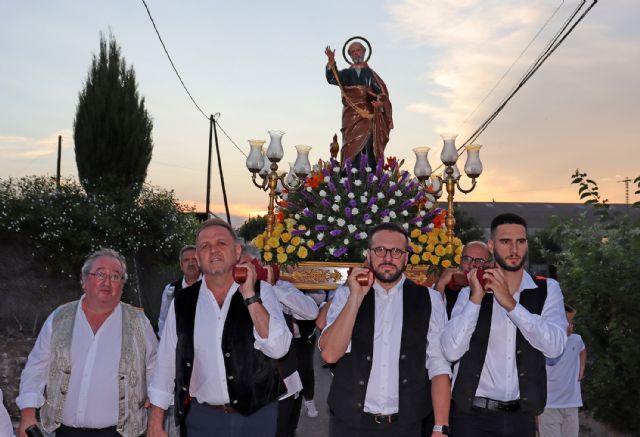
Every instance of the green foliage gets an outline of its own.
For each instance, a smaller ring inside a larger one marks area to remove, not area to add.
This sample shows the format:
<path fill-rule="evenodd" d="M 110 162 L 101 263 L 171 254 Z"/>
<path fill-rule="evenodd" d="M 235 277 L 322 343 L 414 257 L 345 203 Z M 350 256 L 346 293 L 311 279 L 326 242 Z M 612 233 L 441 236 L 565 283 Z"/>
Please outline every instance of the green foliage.
<path fill-rule="evenodd" d="M 266 227 L 266 218 L 263 216 L 257 216 L 249 219 L 238 228 L 237 233 L 238 236 L 243 238 L 246 242 L 250 242 L 257 236 L 265 231 Z"/>
<path fill-rule="evenodd" d="M 57 190 L 54 178 L 33 176 L 19 179 L 0 179 L 0 238 L 18 234 L 33 241 L 35 249 L 33 255 L 41 261 L 51 273 L 77 276 L 82 263 L 88 254 L 101 247 L 110 247 L 130 257 L 144 251 L 152 254 L 158 265 L 174 266 L 179 250 L 183 245 L 192 243 L 198 224 L 192 209 L 179 203 L 172 192 L 145 185 L 136 201 L 124 202 L 104 194 L 87 194 L 78 182 L 66 179 Z"/>
<path fill-rule="evenodd" d="M 80 93 L 74 123 L 75 156 L 80 180 L 87 193 L 118 193 L 121 199 L 137 197 L 144 182 L 153 147 L 152 138 L 152 121 L 145 107 L 144 97 L 139 97 L 133 68 L 128 69 L 117 43 L 111 34 L 108 42 L 101 34 L 99 55 L 94 55 L 92 63 L 84 88 Z"/>
<path fill-rule="evenodd" d="M 584 337 L 588 353 L 588 362 L 582 386 L 585 405 L 597 420 L 601 420 L 622 431 L 635 432 L 640 428 L 640 417 L 637 413 L 637 407 L 640 403 L 640 318 L 637 310 L 640 306 L 640 295 L 638 288 L 640 277 L 637 261 L 640 257 L 640 224 L 634 223 L 627 217 L 620 219 L 608 215 L 605 202 L 600 200 L 596 182 L 586 178 L 586 174 L 576 171 L 572 182 L 580 185 L 580 197 L 603 211 L 598 222 L 589 224 L 583 216 L 575 222 L 557 222 L 548 229 L 549 238 L 562 248 L 558 256 L 558 276 L 563 288 L 566 301 L 577 309 L 576 322 L 576 331 Z"/>
<path fill-rule="evenodd" d="M 460 238 L 463 243 L 465 244 L 471 241 L 485 241 L 484 233 L 477 220 L 465 211 L 459 208 L 455 209 L 455 218 L 456 222 L 455 227 L 455 235 Z"/>

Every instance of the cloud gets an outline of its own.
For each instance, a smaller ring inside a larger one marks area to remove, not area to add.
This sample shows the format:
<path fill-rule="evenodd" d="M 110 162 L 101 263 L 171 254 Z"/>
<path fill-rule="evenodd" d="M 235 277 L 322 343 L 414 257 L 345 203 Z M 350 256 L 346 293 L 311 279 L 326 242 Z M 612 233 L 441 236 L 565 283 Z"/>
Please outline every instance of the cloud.
<path fill-rule="evenodd" d="M 73 146 L 73 135 L 71 130 L 62 130 L 40 138 L 20 136 L 5 135 L 5 136 L 0 135 L 0 159 L 5 160 L 34 159 L 44 156 L 48 156 L 57 153 L 58 136 L 62 135 L 62 145 L 65 150 Z"/>

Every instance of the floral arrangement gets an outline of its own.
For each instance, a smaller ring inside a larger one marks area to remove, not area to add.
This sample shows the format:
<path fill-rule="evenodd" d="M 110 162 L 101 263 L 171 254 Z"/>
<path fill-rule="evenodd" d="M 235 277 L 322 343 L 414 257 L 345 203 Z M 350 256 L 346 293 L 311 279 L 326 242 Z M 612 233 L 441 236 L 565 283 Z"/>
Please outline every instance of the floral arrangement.
<path fill-rule="evenodd" d="M 367 166 L 365 158 L 357 168 L 348 160 L 342 168 L 336 160 L 320 161 L 309 176 L 301 190 L 284 193 L 278 204 L 277 223 L 271 237 L 267 238 L 266 232 L 256 237 L 253 242 L 262 251 L 263 259 L 268 264 L 291 265 L 303 261 L 363 261 L 370 230 L 380 223 L 392 221 L 401 225 L 410 236 L 410 264 L 427 264 L 436 269 L 459 264 L 461 248 L 459 239 L 453 240 L 454 247 L 447 252 L 447 237 L 444 228 L 444 210 L 434 207 L 434 197 L 407 171 L 401 169 L 403 162 L 389 156 L 386 161 L 380 160 L 375 169 Z"/>

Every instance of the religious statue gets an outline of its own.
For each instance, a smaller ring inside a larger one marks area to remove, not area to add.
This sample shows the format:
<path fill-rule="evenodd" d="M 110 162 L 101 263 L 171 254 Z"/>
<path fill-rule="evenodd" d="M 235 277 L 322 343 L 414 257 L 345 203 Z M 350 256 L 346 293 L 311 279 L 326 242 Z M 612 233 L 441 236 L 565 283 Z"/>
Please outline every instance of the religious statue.
<path fill-rule="evenodd" d="M 348 157 L 358 166 L 362 155 L 366 155 L 369 167 L 375 168 L 377 161 L 384 158 L 384 149 L 389 140 L 389 132 L 393 128 L 392 109 L 387 88 L 383 80 L 368 66 L 367 62 L 371 54 L 371 47 L 368 41 L 361 37 L 353 37 L 348 40 L 343 47 L 343 55 L 350 67 L 337 71 L 334 51 L 328 45 L 325 50 L 328 60 L 326 68 L 326 79 L 330 84 L 339 86 L 341 93 L 343 105 L 342 120 L 342 146 L 340 160 L 343 164 Z M 364 45 L 359 41 L 352 40 L 363 40 L 369 48 L 369 56 L 365 58 L 367 51 Z M 348 52 L 351 62 L 344 54 L 348 43 Z"/>

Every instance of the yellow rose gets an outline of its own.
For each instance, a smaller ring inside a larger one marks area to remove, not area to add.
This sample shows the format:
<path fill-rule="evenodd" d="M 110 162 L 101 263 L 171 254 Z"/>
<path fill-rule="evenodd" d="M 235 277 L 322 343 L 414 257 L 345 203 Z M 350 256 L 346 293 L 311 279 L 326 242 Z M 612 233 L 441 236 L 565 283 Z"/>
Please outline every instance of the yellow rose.
<path fill-rule="evenodd" d="M 286 249 L 286 253 L 290 254 L 294 252 L 295 250 L 295 246 L 291 245 L 287 245 Z"/>
<path fill-rule="evenodd" d="M 441 266 L 444 268 L 448 268 L 452 265 L 450 260 L 446 259 L 441 262 Z"/>
<path fill-rule="evenodd" d="M 284 220 L 285 226 L 286 224 L 286 229 L 289 231 L 293 229 L 296 223 L 296 221 L 295 220 L 291 218 L 288 218 Z"/>
<path fill-rule="evenodd" d="M 299 236 L 295 236 L 291 238 L 290 243 L 295 246 L 298 246 L 300 244 L 301 240 Z"/>
<path fill-rule="evenodd" d="M 265 244 L 263 248 L 263 251 L 270 251 L 272 249 L 271 246 L 270 246 L 267 244 Z"/>
<path fill-rule="evenodd" d="M 270 262 L 272 260 L 273 256 L 272 252 L 264 252 L 263 254 L 263 258 L 266 262 Z"/>
<path fill-rule="evenodd" d="M 422 251 L 422 246 L 414 244 L 415 243 L 410 243 L 410 246 L 414 254 L 415 253 L 421 253 Z"/>
<path fill-rule="evenodd" d="M 410 262 L 412 265 L 416 265 L 419 264 L 420 260 L 420 259 L 419 255 L 415 254 L 414 254 L 410 256 Z"/>
<path fill-rule="evenodd" d="M 428 244 L 430 245 L 434 245 L 438 243 L 438 237 L 434 235 L 430 235 L 428 239 Z"/>
<path fill-rule="evenodd" d="M 287 260 L 288 257 L 287 256 L 285 253 L 278 253 L 277 256 L 277 260 L 279 264 L 284 264 Z"/>
<path fill-rule="evenodd" d="M 301 230 L 305 230 L 307 229 L 305 225 L 301 224 L 302 225 L 299 225 L 298 229 Z"/>
<path fill-rule="evenodd" d="M 280 246 L 276 248 L 276 250 L 278 254 L 281 254 L 285 252 L 285 251 L 284 247 Z"/>
<path fill-rule="evenodd" d="M 422 256 L 421 257 L 423 261 L 428 262 L 430 261 L 431 255 L 429 252 L 423 252 Z"/>
<path fill-rule="evenodd" d="M 440 257 L 446 254 L 446 247 L 442 245 L 439 245 L 435 247 L 435 254 L 439 257 Z"/>
<path fill-rule="evenodd" d="M 440 264 L 439 263 L 440 259 L 438 256 L 434 255 L 433 254 L 430 258 L 430 260 L 431 264 L 436 265 Z"/>
<path fill-rule="evenodd" d="M 413 239 L 418 238 L 420 236 L 421 232 L 422 231 L 418 228 L 416 228 L 411 231 L 410 236 Z"/>
<path fill-rule="evenodd" d="M 462 243 L 460 238 L 456 237 L 454 237 L 453 240 L 453 245 L 458 246 L 460 246 Z"/>
<path fill-rule="evenodd" d="M 254 245 L 259 249 L 262 249 L 264 246 L 264 239 L 262 235 L 260 235 L 253 240 Z"/>
<path fill-rule="evenodd" d="M 313 248 L 315 245 L 315 244 L 314 240 L 308 240 L 306 244 L 309 248 Z"/>
<path fill-rule="evenodd" d="M 308 252 L 305 246 L 300 246 L 297 252 L 298 258 L 302 259 L 306 259 Z"/>
<path fill-rule="evenodd" d="M 422 234 L 418 237 L 418 241 L 423 244 L 428 242 L 428 235 L 424 234 Z"/>
<path fill-rule="evenodd" d="M 461 260 L 461 256 L 460 254 L 456 254 L 454 258 L 454 262 L 458 265 L 460 264 Z"/>
<path fill-rule="evenodd" d="M 452 254 L 453 252 L 453 246 L 451 246 L 447 245 L 446 248 L 446 253 L 448 254 Z"/>
<path fill-rule="evenodd" d="M 457 255 L 461 255 L 462 251 L 463 251 L 463 247 L 461 246 L 457 246 L 455 250 L 455 254 Z"/>
<path fill-rule="evenodd" d="M 277 223 L 275 227 L 275 232 L 277 232 L 279 234 L 283 232 L 284 228 L 284 224 L 282 223 Z"/>
<path fill-rule="evenodd" d="M 291 234 L 287 232 L 285 232 L 281 234 L 280 237 L 282 241 L 282 242 L 287 243 L 289 242 L 291 238 Z"/>
<path fill-rule="evenodd" d="M 431 252 L 433 252 L 435 248 L 433 244 L 428 244 L 425 250 L 427 252 L 433 253 Z"/>
<path fill-rule="evenodd" d="M 272 236 L 267 240 L 267 244 L 271 247 L 274 248 L 279 246 L 279 242 L 278 238 Z"/>

